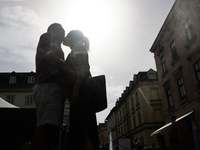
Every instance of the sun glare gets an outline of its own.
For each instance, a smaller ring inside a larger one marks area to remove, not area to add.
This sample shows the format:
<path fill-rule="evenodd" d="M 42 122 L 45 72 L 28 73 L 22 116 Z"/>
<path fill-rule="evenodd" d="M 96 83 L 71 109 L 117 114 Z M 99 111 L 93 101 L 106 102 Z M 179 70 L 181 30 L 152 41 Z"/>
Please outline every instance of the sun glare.
<path fill-rule="evenodd" d="M 99 40 L 105 37 L 109 30 L 111 25 L 111 15 L 107 5 L 101 0 L 94 1 L 92 0 L 88 0 L 86 1 L 80 1 L 73 3 L 72 7 L 69 9 L 66 21 L 66 25 L 67 29 L 71 30 L 76 29 L 80 30 L 91 40 L 89 41 L 94 41 Z"/>

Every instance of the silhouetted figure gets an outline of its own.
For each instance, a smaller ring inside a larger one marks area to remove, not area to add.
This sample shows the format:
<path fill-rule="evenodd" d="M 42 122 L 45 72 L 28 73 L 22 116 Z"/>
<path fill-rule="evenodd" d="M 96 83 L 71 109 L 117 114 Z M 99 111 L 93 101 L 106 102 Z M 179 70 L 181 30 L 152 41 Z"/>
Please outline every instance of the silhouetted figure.
<path fill-rule="evenodd" d="M 60 127 L 61 127 L 63 119 L 64 106 L 64 102 L 66 98 L 65 87 L 68 83 L 67 78 L 74 77 L 70 75 L 74 72 L 64 61 L 64 53 L 61 48 L 61 44 L 65 36 L 65 32 L 61 25 L 56 23 L 50 25 L 46 33 L 42 34 L 39 41 L 37 48 L 36 57 L 36 75 L 37 79 L 33 91 L 34 100 L 36 107 L 37 121 L 37 125 L 36 132 L 31 145 L 31 150 L 52 150 L 56 136 L 58 136 Z"/>
<path fill-rule="evenodd" d="M 159 139 L 158 143 L 158 147 L 162 149 L 164 149 L 164 145 L 162 139 Z"/>
<path fill-rule="evenodd" d="M 152 148 L 155 148 L 156 147 L 155 143 L 152 143 Z"/>
<path fill-rule="evenodd" d="M 170 148 L 173 150 L 174 150 L 178 149 L 178 145 L 177 141 L 173 136 L 171 133 L 170 137 L 169 141 L 170 139 Z"/>
<path fill-rule="evenodd" d="M 143 145 L 142 144 L 138 138 L 135 138 L 134 140 L 135 144 L 135 148 L 138 150 L 142 150 L 143 149 Z"/>
<path fill-rule="evenodd" d="M 88 59 L 89 42 L 88 38 L 84 36 L 82 32 L 78 30 L 74 30 L 69 32 L 64 41 L 63 44 L 70 47 L 71 48 L 71 52 L 68 56 L 66 60 L 67 65 L 68 64 L 76 71 L 77 75 L 73 88 L 69 88 L 70 111 L 69 139 L 69 149 L 72 150 L 99 150 L 98 135 L 96 118 L 96 114 L 92 110 L 87 104 L 87 81 L 89 77 L 91 77 L 89 64 Z"/>

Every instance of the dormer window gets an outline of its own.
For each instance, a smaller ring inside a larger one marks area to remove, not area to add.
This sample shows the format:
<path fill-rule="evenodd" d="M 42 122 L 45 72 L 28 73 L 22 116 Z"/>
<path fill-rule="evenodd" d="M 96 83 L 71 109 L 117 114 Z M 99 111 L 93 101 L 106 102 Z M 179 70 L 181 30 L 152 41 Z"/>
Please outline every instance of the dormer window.
<path fill-rule="evenodd" d="M 33 84 L 35 81 L 35 76 L 29 76 L 28 78 L 28 82 L 29 84 Z"/>
<path fill-rule="evenodd" d="M 10 76 L 9 83 L 11 84 L 15 84 L 16 82 L 16 76 Z"/>
<path fill-rule="evenodd" d="M 148 76 L 149 79 L 156 79 L 156 77 L 154 73 L 149 73 Z"/>
<path fill-rule="evenodd" d="M 137 82 L 137 77 L 138 76 L 134 75 L 134 82 Z"/>

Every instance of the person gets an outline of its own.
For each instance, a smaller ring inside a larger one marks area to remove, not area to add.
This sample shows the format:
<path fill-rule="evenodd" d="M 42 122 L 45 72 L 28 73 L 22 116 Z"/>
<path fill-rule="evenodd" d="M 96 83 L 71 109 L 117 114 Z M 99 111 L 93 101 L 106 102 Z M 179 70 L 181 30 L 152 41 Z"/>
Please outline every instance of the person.
<path fill-rule="evenodd" d="M 178 146 L 177 141 L 171 133 L 170 135 L 170 140 L 169 138 L 170 143 L 168 144 L 170 144 L 170 148 L 173 150 L 178 149 Z"/>
<path fill-rule="evenodd" d="M 136 149 L 135 148 L 135 143 L 133 139 L 132 144 L 132 150 Z"/>
<path fill-rule="evenodd" d="M 63 43 L 65 45 L 70 47 L 71 51 L 68 56 L 66 60 L 66 63 L 72 68 L 76 71 L 77 77 L 72 88 L 69 88 L 69 92 L 70 110 L 70 114 L 69 137 L 69 144 L 68 146 L 69 150 L 73 150 L 77 149 L 82 150 L 98 150 L 99 148 L 98 134 L 96 118 L 96 114 L 88 106 L 86 100 L 87 102 L 87 80 L 91 77 L 90 70 L 90 66 L 88 60 L 89 42 L 88 38 L 84 36 L 84 35 L 81 31 L 77 30 L 71 30 L 67 35 Z"/>
<path fill-rule="evenodd" d="M 152 148 L 155 148 L 156 146 L 154 142 L 152 144 Z"/>
<path fill-rule="evenodd" d="M 143 145 L 142 144 L 138 138 L 135 138 L 134 140 L 135 144 L 135 148 L 138 150 L 142 150 L 143 149 Z"/>
<path fill-rule="evenodd" d="M 75 79 L 75 72 L 65 63 L 64 58 L 64 53 L 61 48 L 61 44 L 65 36 L 65 32 L 61 25 L 57 23 L 53 23 L 48 27 L 47 32 L 41 35 L 39 41 L 37 48 L 36 57 L 36 82 L 33 88 L 33 95 L 36 108 L 37 124 L 36 131 L 31 143 L 31 150 L 50 150 L 54 149 L 54 143 L 55 139 L 59 132 L 59 128 L 62 124 L 64 108 L 64 102 L 66 98 L 65 92 L 70 82 L 68 81 Z"/>

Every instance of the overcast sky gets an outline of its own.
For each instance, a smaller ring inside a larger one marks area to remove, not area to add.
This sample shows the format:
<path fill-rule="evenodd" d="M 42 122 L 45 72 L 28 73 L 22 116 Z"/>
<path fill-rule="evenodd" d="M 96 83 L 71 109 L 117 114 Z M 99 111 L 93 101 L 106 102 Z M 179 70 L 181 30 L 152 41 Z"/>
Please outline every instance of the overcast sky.
<path fill-rule="evenodd" d="M 77 29 L 81 30 L 89 38 L 91 45 L 89 55 L 89 59 L 91 68 L 91 72 L 93 76 L 104 74 L 106 76 L 108 108 L 102 112 L 97 113 L 97 117 L 98 123 L 102 123 L 115 105 L 116 100 L 120 97 L 124 89 L 129 85 L 129 81 L 133 80 L 133 75 L 141 71 L 147 71 L 151 68 L 156 70 L 154 55 L 149 51 L 175 0 L 0 0 L 0 72 L 28 72 L 35 71 L 35 58 L 36 48 L 40 35 L 45 32 L 48 26 L 52 23 L 56 22 L 61 23 L 67 34 L 70 30 Z M 66 57 L 70 50 L 68 47 L 62 46 Z"/>

